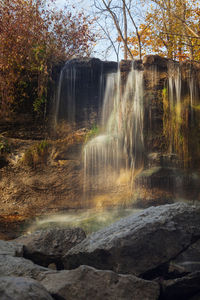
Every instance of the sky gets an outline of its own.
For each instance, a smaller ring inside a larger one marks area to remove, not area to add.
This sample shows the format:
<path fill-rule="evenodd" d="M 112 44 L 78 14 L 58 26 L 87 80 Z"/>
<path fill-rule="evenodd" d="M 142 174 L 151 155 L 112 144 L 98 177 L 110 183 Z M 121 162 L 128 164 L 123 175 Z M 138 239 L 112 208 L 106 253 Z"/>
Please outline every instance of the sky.
<path fill-rule="evenodd" d="M 70 0 L 66 1 L 77 6 L 78 3 L 78 7 L 81 8 L 82 8 L 89 11 L 91 6 L 93 2 L 93 0 Z M 63 7 L 66 2 L 65 0 L 56 0 L 58 6 Z"/>
<path fill-rule="evenodd" d="M 58 7 L 63 8 L 66 3 L 70 3 L 71 5 L 75 5 L 79 10 L 83 9 L 86 13 L 87 14 L 92 15 L 93 11 L 92 4 L 93 6 L 93 0 L 56 0 L 56 4 Z M 110 51 L 109 55 L 105 56 L 106 49 L 108 45 L 108 41 L 100 40 L 99 42 L 97 41 L 95 46 L 94 51 L 92 54 L 93 57 L 96 57 L 101 59 L 104 60 L 116 61 L 117 59 L 115 54 L 114 51 Z"/>

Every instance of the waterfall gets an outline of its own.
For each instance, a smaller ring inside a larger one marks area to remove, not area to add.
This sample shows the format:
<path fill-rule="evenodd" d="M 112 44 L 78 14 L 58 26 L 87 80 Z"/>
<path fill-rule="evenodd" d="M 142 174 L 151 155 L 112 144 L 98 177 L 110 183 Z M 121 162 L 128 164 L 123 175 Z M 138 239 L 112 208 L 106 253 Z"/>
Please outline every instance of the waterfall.
<path fill-rule="evenodd" d="M 72 66 L 67 62 L 62 70 L 61 70 L 58 83 L 57 95 L 56 104 L 55 123 L 57 124 L 58 120 L 62 119 L 66 120 L 71 123 L 71 124 L 75 122 L 75 115 L 76 109 L 75 105 L 76 95 L 76 67 Z"/>
<path fill-rule="evenodd" d="M 100 115 L 105 87 L 105 77 L 107 72 L 109 73 L 111 68 L 114 73 L 117 67 L 117 63 L 111 64 L 107 66 L 105 63 L 97 59 L 91 59 L 83 58 L 81 59 L 73 59 L 66 62 L 60 73 L 60 74 L 57 86 L 56 101 L 54 109 L 55 113 L 54 119 L 56 125 L 63 121 L 74 127 L 88 127 L 99 119 Z"/>
<path fill-rule="evenodd" d="M 175 152 L 176 146 L 177 148 L 178 138 L 177 131 L 179 131 L 181 115 L 181 77 L 180 66 L 175 64 L 176 63 L 169 63 L 168 68 L 168 72 L 169 76 L 168 81 L 168 97 L 169 95 L 167 106 L 168 104 L 168 112 L 167 119 L 171 127 L 166 129 L 168 132 L 169 146 L 169 150 L 171 153 Z"/>
<path fill-rule="evenodd" d="M 169 143 L 169 147 L 168 151 L 177 155 L 178 155 L 180 162 L 184 167 L 188 167 L 191 159 L 192 159 L 190 152 L 194 150 L 190 148 L 191 133 L 191 128 L 196 128 L 198 123 L 197 119 L 198 117 L 198 102 L 199 104 L 198 89 L 197 82 L 195 78 L 195 74 L 193 74 L 191 69 L 185 73 L 181 66 L 175 63 L 170 63 L 168 69 L 168 98 L 164 103 L 164 131 Z M 187 81 L 182 77 L 182 73 L 187 77 Z"/>
<path fill-rule="evenodd" d="M 60 104 L 61 96 L 61 91 L 63 80 L 63 68 L 60 73 L 59 80 L 58 79 L 58 84 L 56 96 L 56 100 L 55 115 L 55 124 L 57 124 L 58 120 L 58 116 Z"/>
<path fill-rule="evenodd" d="M 144 203 L 145 199 L 151 200 L 156 198 L 159 202 L 164 197 L 170 201 L 176 196 L 182 195 L 191 185 L 193 178 L 189 173 L 189 169 L 198 170 L 200 147 L 199 122 L 200 114 L 198 70 L 188 62 L 180 64 L 176 62 L 163 60 L 162 64 L 149 64 L 138 62 L 133 63 L 131 71 L 129 62 L 121 63 L 117 72 L 117 64 L 102 62 L 96 59 L 68 61 L 61 72 L 57 93 L 56 122 L 64 119 L 69 123 L 75 122 L 77 128 L 83 128 L 87 140 L 83 147 L 83 175 L 80 182 L 84 187 L 82 206 L 90 207 L 93 203 L 95 207 L 124 204 L 123 199 L 129 199 L 124 205 L 139 201 Z M 200 174 L 194 173 L 194 178 L 200 178 Z M 87 134 L 86 128 L 94 128 Z M 197 179 L 193 185 L 197 187 Z"/>
<path fill-rule="evenodd" d="M 86 195 L 97 192 L 107 189 L 111 189 L 116 186 L 117 178 L 119 177 L 121 170 L 125 170 L 131 173 L 130 180 L 136 168 L 140 168 L 143 163 L 144 146 L 143 125 L 143 89 L 143 72 L 132 68 L 132 69 L 128 76 L 125 88 L 123 90 L 121 83 L 121 75 L 119 70 L 117 74 L 108 74 L 102 112 L 100 128 L 100 134 L 89 141 L 85 146 L 83 151 L 84 161 L 84 188 Z"/>

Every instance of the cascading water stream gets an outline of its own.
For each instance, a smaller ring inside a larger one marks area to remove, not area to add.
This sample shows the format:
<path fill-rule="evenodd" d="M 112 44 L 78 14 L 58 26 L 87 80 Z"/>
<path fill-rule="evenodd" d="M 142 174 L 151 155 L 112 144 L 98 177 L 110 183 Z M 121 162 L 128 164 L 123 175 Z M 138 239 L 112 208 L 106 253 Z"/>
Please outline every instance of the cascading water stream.
<path fill-rule="evenodd" d="M 173 63 L 169 64 L 168 72 L 169 76 L 168 83 L 168 103 L 169 101 L 168 111 L 165 120 L 168 124 L 167 128 L 168 132 L 169 142 L 169 150 L 171 153 L 175 153 L 179 155 L 179 157 L 183 164 L 187 164 L 189 157 L 189 131 L 194 125 L 194 109 L 197 97 L 197 90 L 198 90 L 196 82 L 194 78 L 194 74 L 190 72 L 187 81 L 184 86 L 182 85 L 183 79 L 182 80 L 181 70 L 180 66 Z"/>
<path fill-rule="evenodd" d="M 96 193 L 115 188 L 117 184 L 117 178 L 119 177 L 121 170 L 125 170 L 131 174 L 129 184 L 130 187 L 131 176 L 133 175 L 135 168 L 140 168 L 143 163 L 144 146 L 143 127 L 143 72 L 133 68 L 129 74 L 126 85 L 123 92 L 122 91 L 120 70 L 117 74 L 112 74 L 108 75 L 102 113 L 102 120 L 100 130 L 101 134 L 89 141 L 85 146 L 83 151 L 84 159 L 84 189 L 86 197 L 87 198 Z"/>
<path fill-rule="evenodd" d="M 58 86 L 56 96 L 56 100 L 55 115 L 55 125 L 57 124 L 58 120 L 58 116 L 60 104 L 61 94 L 61 89 L 63 81 L 63 68 L 60 73 L 59 79 L 58 82 Z"/>
<path fill-rule="evenodd" d="M 99 120 L 105 88 L 105 78 L 107 73 L 114 72 L 117 70 L 117 63 L 106 65 L 108 64 L 104 63 L 97 59 L 88 59 L 84 58 L 82 59 L 73 59 L 66 62 L 61 71 L 58 82 L 55 103 L 53 108 L 55 112 L 54 118 L 56 127 L 66 124 L 72 128 L 88 127 Z"/>
<path fill-rule="evenodd" d="M 55 113 L 55 123 L 56 125 L 60 116 L 65 119 L 72 123 L 75 121 L 75 109 L 76 97 L 75 93 L 76 89 L 76 69 L 77 68 L 73 67 L 68 68 L 67 62 L 65 66 L 63 69 L 62 68 L 59 78 L 57 93 L 56 97 L 57 97 Z M 66 82 L 65 78 L 69 78 Z"/>
<path fill-rule="evenodd" d="M 168 67 L 168 71 L 169 77 L 168 82 L 169 104 L 170 116 L 173 116 L 174 127 L 176 128 L 179 126 L 181 115 L 181 78 L 180 67 L 174 63 L 170 63 Z M 169 136 L 169 150 L 171 153 L 175 152 L 176 137 L 176 133 L 174 129 L 172 127 L 172 129 Z"/>

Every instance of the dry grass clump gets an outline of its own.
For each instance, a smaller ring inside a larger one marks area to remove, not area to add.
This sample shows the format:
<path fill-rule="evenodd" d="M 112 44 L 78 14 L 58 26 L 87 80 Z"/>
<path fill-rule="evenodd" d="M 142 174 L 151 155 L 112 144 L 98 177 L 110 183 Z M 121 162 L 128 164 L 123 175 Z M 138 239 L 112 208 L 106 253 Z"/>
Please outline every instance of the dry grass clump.
<path fill-rule="evenodd" d="M 49 147 L 50 145 L 48 141 L 44 140 L 28 148 L 25 152 L 22 158 L 22 162 L 23 164 L 33 168 L 36 168 L 38 165 L 47 164 L 47 161 L 49 153 Z"/>

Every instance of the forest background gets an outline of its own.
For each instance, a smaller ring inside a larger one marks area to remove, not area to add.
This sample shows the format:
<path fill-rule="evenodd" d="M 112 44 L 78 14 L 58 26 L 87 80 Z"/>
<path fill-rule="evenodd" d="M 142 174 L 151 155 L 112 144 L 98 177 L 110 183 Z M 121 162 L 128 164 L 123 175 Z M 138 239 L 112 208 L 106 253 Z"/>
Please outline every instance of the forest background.
<path fill-rule="evenodd" d="M 188 60 L 199 61 L 200 57 L 200 6 L 199 0 L 98 0 L 84 1 L 86 10 L 81 9 L 80 1 L 73 5 L 70 1 L 48 0 L 0 0 L 0 114 L 2 118 L 8 118 L 13 113 L 25 110 L 30 107 L 34 116 L 45 116 L 46 112 L 49 89 L 53 79 L 52 75 L 55 66 L 62 65 L 66 60 L 76 57 L 82 57 L 99 56 L 105 59 L 115 55 L 117 62 L 121 59 L 122 54 L 124 59 L 142 59 L 145 54 L 155 54 L 179 61 Z"/>

